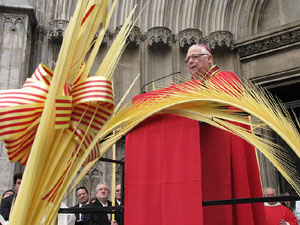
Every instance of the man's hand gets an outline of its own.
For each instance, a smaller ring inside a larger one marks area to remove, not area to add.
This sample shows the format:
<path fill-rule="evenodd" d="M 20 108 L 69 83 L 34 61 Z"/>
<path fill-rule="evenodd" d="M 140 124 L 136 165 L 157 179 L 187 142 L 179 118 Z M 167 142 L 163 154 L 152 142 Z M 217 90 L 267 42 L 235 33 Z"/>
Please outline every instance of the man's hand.
<path fill-rule="evenodd" d="M 115 221 L 111 221 L 111 225 L 118 225 L 117 221 L 113 220 Z"/>
<path fill-rule="evenodd" d="M 288 224 L 287 221 L 286 221 L 283 219 L 280 220 L 280 225 L 287 225 Z"/>

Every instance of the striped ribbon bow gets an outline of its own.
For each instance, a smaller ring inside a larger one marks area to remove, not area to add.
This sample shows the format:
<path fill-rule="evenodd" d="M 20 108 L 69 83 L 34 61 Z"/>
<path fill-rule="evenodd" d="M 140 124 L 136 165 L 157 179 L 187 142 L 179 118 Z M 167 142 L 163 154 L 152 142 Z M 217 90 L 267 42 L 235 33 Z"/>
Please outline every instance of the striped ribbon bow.
<path fill-rule="evenodd" d="M 21 89 L 13 90 L 5 90 L 0 92 L 0 140 L 4 141 L 10 161 L 14 162 L 18 161 L 25 166 L 29 156 L 31 147 L 33 143 L 46 100 L 53 74 L 52 70 L 41 63 L 36 69 L 31 78 L 28 78 Z M 78 79 L 74 84 L 65 87 L 62 95 L 56 98 L 56 112 L 55 129 L 66 129 L 66 132 L 72 134 L 72 138 L 76 141 L 80 149 L 76 149 L 77 154 L 85 150 L 106 121 L 112 114 L 114 107 L 114 101 L 111 81 L 104 77 L 89 77 L 83 80 Z M 99 145 L 97 144 L 91 152 L 85 162 L 86 163 L 100 156 Z"/>

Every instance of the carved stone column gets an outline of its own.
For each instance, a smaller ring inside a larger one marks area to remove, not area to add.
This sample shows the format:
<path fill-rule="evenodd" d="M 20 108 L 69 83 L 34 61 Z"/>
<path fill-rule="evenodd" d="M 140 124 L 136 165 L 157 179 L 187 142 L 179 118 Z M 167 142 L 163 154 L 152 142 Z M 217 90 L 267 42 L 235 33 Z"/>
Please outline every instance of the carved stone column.
<path fill-rule="evenodd" d="M 228 31 L 217 31 L 210 34 L 210 35 L 204 38 L 204 42 L 213 52 L 220 51 L 232 51 L 234 46 L 233 45 L 233 34 Z"/>
<path fill-rule="evenodd" d="M 178 36 L 179 42 L 179 46 L 181 50 L 181 51 L 186 52 L 190 46 L 191 46 L 195 44 L 203 42 L 202 36 L 202 32 L 200 30 L 196 29 L 189 28 L 184 30 L 183 30 L 179 32 L 179 38 Z"/>
<path fill-rule="evenodd" d="M 151 48 L 167 48 L 171 47 L 173 39 L 173 34 L 172 36 L 171 30 L 166 27 L 154 27 L 150 29 L 149 29 L 147 33 L 148 47 Z"/>
<path fill-rule="evenodd" d="M 35 15 L 34 8 L 22 1 L 18 1 L 18 5 L 15 1 L 6 1 L 5 6 L 4 4 L 0 5 L 0 55 L 1 53 L 0 62 L 0 90 L 11 89 L 17 89 L 21 87 L 28 76 L 30 61 L 32 53 L 32 34 L 37 22 Z M 17 163 L 13 163 L 9 162 L 6 150 L 2 141 L 0 144 L 0 194 L 5 190 L 13 188 L 13 175 L 18 172 L 20 172 L 24 169 Z"/>
<path fill-rule="evenodd" d="M 61 44 L 69 21 L 64 19 L 54 19 L 49 22 L 49 28 L 48 33 L 47 35 L 50 42 L 55 43 Z"/>

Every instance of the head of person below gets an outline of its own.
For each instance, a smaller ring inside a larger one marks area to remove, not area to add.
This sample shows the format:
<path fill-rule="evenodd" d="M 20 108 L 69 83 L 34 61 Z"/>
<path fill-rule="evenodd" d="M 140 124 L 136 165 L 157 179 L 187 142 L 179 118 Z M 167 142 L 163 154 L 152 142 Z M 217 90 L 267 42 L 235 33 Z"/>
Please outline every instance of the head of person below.
<path fill-rule="evenodd" d="M 109 203 L 108 199 L 110 194 L 110 190 L 106 184 L 99 184 L 97 185 L 96 196 L 100 203 L 104 206 L 108 206 L 108 201 Z"/>
<path fill-rule="evenodd" d="M 88 204 L 89 200 L 89 194 L 87 188 L 82 186 L 82 187 L 77 188 L 76 191 L 76 197 L 78 202 L 80 206 L 84 206 L 84 205 Z"/>
<path fill-rule="evenodd" d="M 191 75 L 192 82 L 204 84 L 210 82 L 214 85 L 211 87 L 218 87 L 218 90 L 226 93 L 235 95 L 236 97 L 240 97 L 235 93 L 243 94 L 243 88 L 239 79 L 233 72 L 229 71 L 222 71 L 215 65 L 213 65 L 213 56 L 210 50 L 206 45 L 202 44 L 195 44 L 188 49 L 185 61 L 187 64 L 189 71 Z"/>
<path fill-rule="evenodd" d="M 200 44 L 196 44 L 191 46 L 188 50 L 185 61 L 187 64 L 188 68 L 193 80 L 200 80 L 205 79 L 208 71 L 212 68 L 213 64 L 213 57 L 210 50 L 206 45 Z"/>
<path fill-rule="evenodd" d="M 122 204 L 121 186 L 121 184 L 117 184 L 115 188 L 115 190 L 116 204 L 117 202 L 119 206 L 120 205 Z"/>
<path fill-rule="evenodd" d="M 22 180 L 23 173 L 18 173 L 14 175 L 14 189 L 15 193 L 18 193 L 18 191 L 20 187 Z"/>
<path fill-rule="evenodd" d="M 294 225 L 298 225 L 298 223 L 297 219 L 294 215 L 291 210 L 277 202 L 271 201 L 272 202 L 267 202 L 266 201 L 265 206 L 267 221 L 267 225 Z M 273 188 L 269 187 L 264 190 L 264 196 L 267 197 L 273 197 L 277 196 L 276 194 L 276 190 Z"/>

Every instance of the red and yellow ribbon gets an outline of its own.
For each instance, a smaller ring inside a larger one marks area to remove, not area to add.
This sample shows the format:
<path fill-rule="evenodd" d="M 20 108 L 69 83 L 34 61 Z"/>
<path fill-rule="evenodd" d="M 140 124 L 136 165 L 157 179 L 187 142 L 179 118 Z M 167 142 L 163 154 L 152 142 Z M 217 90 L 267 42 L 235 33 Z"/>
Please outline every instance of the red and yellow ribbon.
<path fill-rule="evenodd" d="M 27 79 L 23 87 L 18 90 L 6 90 L 0 92 L 0 140 L 4 140 L 7 151 L 10 161 L 15 162 L 17 161 L 24 165 L 26 165 L 39 123 L 49 89 L 53 73 L 47 66 L 40 64 L 31 77 Z M 90 77 L 68 87 L 69 91 L 65 88 L 63 95 L 56 98 L 56 112 L 55 129 L 61 129 L 68 128 L 71 133 L 73 133 L 73 137 L 78 143 L 83 142 L 79 151 L 84 151 L 89 145 L 98 131 L 112 114 L 114 107 L 114 102 L 112 88 L 112 83 L 104 77 Z M 90 154 L 86 162 L 90 161 L 100 156 L 99 147 L 97 144 Z M 85 132 L 89 126 L 88 133 Z"/>

